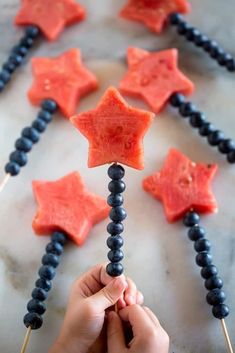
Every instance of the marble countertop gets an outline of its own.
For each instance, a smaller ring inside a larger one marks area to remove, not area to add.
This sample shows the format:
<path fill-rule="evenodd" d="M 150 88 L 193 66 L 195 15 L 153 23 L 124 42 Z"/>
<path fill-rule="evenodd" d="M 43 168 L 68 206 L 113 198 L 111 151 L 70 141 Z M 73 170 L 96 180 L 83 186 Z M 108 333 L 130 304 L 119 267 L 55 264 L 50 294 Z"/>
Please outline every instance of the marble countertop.
<path fill-rule="evenodd" d="M 173 146 L 179 148 L 195 161 L 218 162 L 220 169 L 212 187 L 219 203 L 219 214 L 203 217 L 202 221 L 208 232 L 208 238 L 213 242 L 213 256 L 224 282 L 231 313 L 227 321 L 233 343 L 235 344 L 235 234 L 234 191 L 235 167 L 227 164 L 223 156 L 215 151 L 170 110 L 165 110 L 155 121 L 145 140 L 145 152 L 146 168 L 141 173 L 127 168 L 125 203 L 128 214 L 125 233 L 125 261 L 126 273 L 134 279 L 145 295 L 146 304 L 152 308 L 171 337 L 171 353 L 225 353 L 226 349 L 219 322 L 212 318 L 209 308 L 205 301 L 206 292 L 195 263 L 192 245 L 187 238 L 185 229 L 180 223 L 171 225 L 166 222 L 161 205 L 141 190 L 141 180 L 160 167 L 169 147 Z M 90 189 L 106 197 L 108 180 L 105 167 L 88 170 L 87 165 L 87 143 L 66 120 L 58 117 L 30 155 L 30 163 L 17 178 L 13 179 L 1 195 L 0 214 L 0 349 L 1 353 L 19 352 L 25 330 L 21 321 L 36 278 L 36 274 L 48 237 L 35 237 L 31 225 L 36 208 L 31 188 L 31 180 L 36 179 L 56 179 L 74 170 L 79 170 Z M 109 84 L 116 85 L 126 69 L 125 60 L 126 48 L 131 45 L 153 50 L 174 47 L 180 48 L 180 67 L 196 84 L 197 89 L 192 99 L 208 116 L 211 120 L 229 136 L 235 137 L 234 75 L 219 67 L 202 52 L 175 35 L 173 30 L 167 29 L 162 36 L 154 36 L 144 26 L 120 20 L 117 16 L 119 9 L 124 5 L 125 0 L 79 0 L 88 8 L 88 18 L 86 22 L 66 30 L 56 43 L 43 42 L 30 53 L 35 56 L 54 56 L 71 47 L 79 47 L 82 51 L 85 63 L 99 77 L 100 89 L 82 101 L 78 111 L 82 111 L 93 107 Z M 93 265 L 105 261 L 107 252 L 106 244 L 106 221 L 93 228 L 86 244 L 81 248 L 68 245 L 48 300 L 48 308 L 42 329 L 33 333 L 28 352 L 33 353 L 47 352 L 48 348 L 56 336 L 64 314 L 69 288 L 74 279 Z M 29 105 L 26 94 L 32 80 L 29 59 L 15 76 L 14 81 L 0 97 L 0 178 L 4 175 L 3 168 L 21 129 L 32 121 L 38 109 Z M 225 4 L 219 0 L 205 0 L 201 2 L 192 0 L 193 12 L 188 17 L 191 22 L 219 41 L 225 48 L 234 54 L 235 28 L 233 21 L 235 6 L 234 0 L 227 0 Z M 12 21 L 19 5 L 18 0 L 0 0 L 0 23 L 1 39 L 0 62 L 4 61 L 9 50 L 21 35 L 21 30 L 12 27 Z M 145 105 L 137 101 L 129 101 L 140 107 Z"/>

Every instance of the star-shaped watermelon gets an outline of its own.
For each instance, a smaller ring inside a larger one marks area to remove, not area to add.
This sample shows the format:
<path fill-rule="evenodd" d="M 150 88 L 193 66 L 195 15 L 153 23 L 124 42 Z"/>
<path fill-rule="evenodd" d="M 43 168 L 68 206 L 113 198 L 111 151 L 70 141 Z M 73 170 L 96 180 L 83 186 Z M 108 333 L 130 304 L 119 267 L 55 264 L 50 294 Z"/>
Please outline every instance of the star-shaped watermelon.
<path fill-rule="evenodd" d="M 89 141 L 89 154 L 88 167 L 94 167 L 108 163 L 118 162 L 137 169 L 143 169 L 144 165 L 143 150 L 143 139 L 154 117 L 153 113 L 134 108 L 128 105 L 117 90 L 111 87 L 106 92 L 102 98 L 96 109 L 80 114 L 71 118 L 71 121 Z"/>
<path fill-rule="evenodd" d="M 173 222 L 182 218 L 188 211 L 193 210 L 200 213 L 208 213 L 217 211 L 217 202 L 211 190 L 211 183 L 217 170 L 217 165 L 211 165 L 199 163 L 197 164 L 193 162 L 179 151 L 175 149 L 171 149 L 168 154 L 163 167 L 161 171 L 154 174 L 144 179 L 143 184 L 144 190 L 150 193 L 155 198 L 160 200 L 163 204 L 166 216 L 169 222 Z"/>
<path fill-rule="evenodd" d="M 70 49 L 58 57 L 52 58 L 32 58 L 32 66 L 34 77 L 34 81 L 28 93 L 28 96 L 31 102 L 36 105 L 40 105 L 43 100 L 49 98 L 55 100 L 60 108 L 63 115 L 68 118 L 76 112 L 76 109 L 80 99 L 82 97 L 97 89 L 98 85 L 95 75 L 85 68 L 82 62 L 80 50 L 76 49 Z"/>
<path fill-rule="evenodd" d="M 155 113 L 160 112 L 165 106 L 172 94 L 179 92 L 189 96 L 194 90 L 194 85 L 178 68 L 178 52 L 176 49 L 172 49 L 151 53 L 145 50 L 132 47 L 128 49 L 127 55 L 128 67 L 128 72 L 121 81 L 119 85 L 120 91 L 124 94 L 134 97 L 143 99 Z"/>
<path fill-rule="evenodd" d="M 35 25 L 40 28 L 43 34 L 51 41 L 56 39 L 66 26 L 70 25 L 74 23 L 79 22 L 85 18 L 86 14 L 85 9 L 74 0 L 21 0 L 21 8 L 18 13 L 15 19 L 15 24 L 20 25 Z"/>
<path fill-rule="evenodd" d="M 54 231 L 58 230 L 63 231 L 79 246 L 83 244 L 91 228 L 97 223 L 105 219 L 109 213 L 109 208 L 106 201 L 102 198 L 88 191 L 85 186 L 78 172 L 74 172 L 54 182 L 33 181 L 33 189 L 38 205 L 38 210 L 33 222 L 33 227 L 36 233 L 40 235 L 50 234 Z"/>
<path fill-rule="evenodd" d="M 129 0 L 126 6 L 121 10 L 120 16 L 129 20 L 141 22 L 147 26 L 151 30 L 157 33 L 161 33 L 167 23 L 168 19 L 171 14 L 176 12 L 184 14 L 187 13 L 191 10 L 191 6 L 187 0 Z"/>

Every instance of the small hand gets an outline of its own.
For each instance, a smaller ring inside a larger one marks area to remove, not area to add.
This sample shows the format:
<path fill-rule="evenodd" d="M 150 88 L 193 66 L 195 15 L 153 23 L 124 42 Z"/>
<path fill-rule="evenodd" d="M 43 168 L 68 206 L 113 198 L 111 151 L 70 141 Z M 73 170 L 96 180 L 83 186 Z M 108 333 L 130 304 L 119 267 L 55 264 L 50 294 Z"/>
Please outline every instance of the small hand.
<path fill-rule="evenodd" d="M 117 303 L 119 308 L 123 308 L 133 302 L 141 304 L 143 301 L 143 297 L 141 293 L 137 291 L 136 287 L 133 281 L 122 276 L 114 279 L 106 273 L 105 265 L 98 265 L 92 269 L 75 282 L 72 288 L 68 305 L 65 317 L 60 334 L 56 342 L 51 349 L 49 353 L 72 353 L 105 352 L 107 339 L 104 325 L 105 321 L 106 310 Z"/>
<path fill-rule="evenodd" d="M 110 312 L 108 318 L 108 328 L 107 332 L 108 338 L 108 353 L 169 353 L 169 338 L 168 336 L 161 326 L 157 318 L 149 308 L 136 305 L 132 305 L 121 310 L 118 314 L 114 312 Z M 129 322 L 132 328 L 133 340 L 127 345 L 126 345 L 123 327 L 123 322 Z"/>

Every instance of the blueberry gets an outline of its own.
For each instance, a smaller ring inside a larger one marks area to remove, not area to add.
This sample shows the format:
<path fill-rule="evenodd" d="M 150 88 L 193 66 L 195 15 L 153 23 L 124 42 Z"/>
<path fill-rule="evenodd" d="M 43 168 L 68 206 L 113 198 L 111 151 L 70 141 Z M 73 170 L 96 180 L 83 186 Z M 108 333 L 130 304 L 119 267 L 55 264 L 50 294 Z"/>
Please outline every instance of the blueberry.
<path fill-rule="evenodd" d="M 201 252 L 199 252 L 196 257 L 196 262 L 199 267 L 203 267 L 208 266 L 212 264 L 212 255 L 205 251 Z"/>
<path fill-rule="evenodd" d="M 9 57 L 9 62 L 13 63 L 17 68 L 22 62 L 23 58 L 21 55 L 15 54 L 11 54 Z"/>
<path fill-rule="evenodd" d="M 20 40 L 19 45 L 23 46 L 29 49 L 30 48 L 31 48 L 34 43 L 34 39 L 26 36 L 24 37 Z"/>
<path fill-rule="evenodd" d="M 184 117 L 188 117 L 192 115 L 196 110 L 195 106 L 190 102 L 185 102 L 187 103 L 182 104 L 179 109 L 180 114 Z"/>
<path fill-rule="evenodd" d="M 67 240 L 67 238 L 64 233 L 60 232 L 54 232 L 52 235 L 51 240 L 52 238 L 52 242 L 58 243 L 63 246 L 66 244 Z"/>
<path fill-rule="evenodd" d="M 229 315 L 229 310 L 228 306 L 223 304 L 219 304 L 219 305 L 214 306 L 212 310 L 213 316 L 216 318 L 221 320 L 225 318 Z"/>
<path fill-rule="evenodd" d="M 112 250 L 116 250 L 120 249 L 123 245 L 124 243 L 123 238 L 119 235 L 115 235 L 117 236 L 110 236 L 107 240 L 107 246 Z"/>
<path fill-rule="evenodd" d="M 15 71 L 16 67 L 17 66 L 13 63 L 8 61 L 9 62 L 4 63 L 2 67 L 2 68 L 10 73 L 13 73 Z"/>
<path fill-rule="evenodd" d="M 117 250 L 113 250 L 109 251 L 108 255 L 108 259 L 112 262 L 116 263 L 122 261 L 124 257 L 124 255 L 122 251 L 123 250 L 118 249 Z"/>
<path fill-rule="evenodd" d="M 208 304 L 211 305 L 216 305 L 221 304 L 226 300 L 226 296 L 224 292 L 220 289 L 217 288 L 210 291 L 207 295 L 206 299 Z"/>
<path fill-rule="evenodd" d="M 235 150 L 235 142 L 233 140 L 229 139 L 226 139 L 222 140 L 219 144 L 218 148 L 220 152 L 226 154 L 230 153 L 230 152 Z"/>
<path fill-rule="evenodd" d="M 110 219 L 116 222 L 120 222 L 124 220 L 127 216 L 125 209 L 119 206 L 117 207 L 115 207 L 110 210 Z"/>
<path fill-rule="evenodd" d="M 32 149 L 33 144 L 32 141 L 27 138 L 23 137 L 22 137 L 18 139 L 17 140 L 15 144 L 16 149 L 21 151 L 28 152 Z"/>
<path fill-rule="evenodd" d="M 35 286 L 39 288 L 41 288 L 47 292 L 51 290 L 52 286 L 52 285 L 51 281 L 44 279 L 40 278 L 35 282 Z"/>
<path fill-rule="evenodd" d="M 12 54 L 13 53 L 17 54 L 23 57 L 27 55 L 28 51 L 29 50 L 25 47 L 21 45 L 19 45 L 15 46 L 12 50 Z"/>
<path fill-rule="evenodd" d="M 214 125 L 208 122 L 206 122 L 200 127 L 199 132 L 199 134 L 202 136 L 207 136 L 211 134 L 211 133 L 215 131 L 215 127 L 213 126 Z"/>
<path fill-rule="evenodd" d="M 195 212 L 188 212 L 185 216 L 183 220 L 184 225 L 187 227 L 192 227 L 199 223 L 200 222 L 200 218 L 198 214 Z"/>
<path fill-rule="evenodd" d="M 125 174 L 125 171 L 123 167 L 119 165 L 114 164 L 112 165 L 108 168 L 108 174 L 110 178 L 114 180 L 118 180 L 123 178 Z"/>
<path fill-rule="evenodd" d="M 211 277 L 207 279 L 206 278 L 205 285 L 206 289 L 211 290 L 216 288 L 220 288 L 219 289 L 223 287 L 223 282 L 221 278 L 216 275 L 215 275 Z"/>
<path fill-rule="evenodd" d="M 193 226 L 193 227 L 189 229 L 188 234 L 189 239 L 193 241 L 196 241 L 202 238 L 204 238 L 205 234 L 205 229 L 200 226 L 197 225 Z"/>
<path fill-rule="evenodd" d="M 121 275 L 122 275 L 124 269 L 123 268 L 122 264 L 118 263 L 110 263 L 108 264 L 106 269 L 108 274 L 112 277 L 117 277 Z"/>
<path fill-rule="evenodd" d="M 21 132 L 22 137 L 24 137 L 32 141 L 34 144 L 38 142 L 40 138 L 40 135 L 38 131 L 34 128 L 30 127 L 27 127 L 23 129 L 22 134 Z"/>
<path fill-rule="evenodd" d="M 177 25 L 182 22 L 182 18 L 183 19 L 181 15 L 178 13 L 173 13 L 171 14 L 169 20 L 170 18 L 170 23 L 173 25 Z"/>
<path fill-rule="evenodd" d="M 215 146 L 219 145 L 220 142 L 224 140 L 224 136 L 223 132 L 219 130 L 216 130 L 212 132 L 208 135 L 208 141 L 210 145 Z"/>
<path fill-rule="evenodd" d="M 228 153 L 227 158 L 228 162 L 232 164 L 233 163 L 235 163 L 235 151 L 232 151 Z"/>
<path fill-rule="evenodd" d="M 4 82 L 5 84 L 10 81 L 11 76 L 9 72 L 10 71 L 4 70 L 3 69 L 0 73 L 0 81 Z"/>
<path fill-rule="evenodd" d="M 35 38 L 39 35 L 40 31 L 40 29 L 36 26 L 30 26 L 26 28 L 25 32 L 26 36 L 31 38 Z"/>
<path fill-rule="evenodd" d="M 41 110 L 38 114 L 37 118 L 41 120 L 42 120 L 47 123 L 47 124 L 51 122 L 53 117 L 51 113 L 45 110 Z"/>
<path fill-rule="evenodd" d="M 190 124 L 194 127 L 199 128 L 204 124 L 206 120 L 205 115 L 201 112 L 195 111 L 197 112 L 192 113 L 190 117 Z"/>
<path fill-rule="evenodd" d="M 26 165 L 28 161 L 28 159 L 26 153 L 22 151 L 15 151 L 11 153 L 10 157 L 10 161 L 12 162 L 16 162 L 20 166 L 22 167 Z"/>
<path fill-rule="evenodd" d="M 185 35 L 186 34 L 188 30 L 192 28 L 187 22 L 183 21 L 181 21 L 178 26 L 177 28 L 177 32 L 181 35 Z"/>
<path fill-rule="evenodd" d="M 58 106 L 56 102 L 53 100 L 47 99 L 49 100 L 44 100 L 41 105 L 42 109 L 48 111 L 48 112 L 53 113 L 57 110 Z"/>
<path fill-rule="evenodd" d="M 126 187 L 125 183 L 121 180 L 113 180 L 109 183 L 108 188 L 110 192 L 115 194 L 124 192 Z"/>
<path fill-rule="evenodd" d="M 179 93 L 175 93 L 177 94 L 173 94 L 170 98 L 170 104 L 174 107 L 178 108 L 183 104 L 185 103 L 185 99 L 184 95 L 183 95 Z"/>
<path fill-rule="evenodd" d="M 122 223 L 118 222 L 112 222 L 108 224 L 107 229 L 108 233 L 112 235 L 116 235 L 121 234 L 124 230 L 124 225 Z"/>
<path fill-rule="evenodd" d="M 218 270 L 217 270 L 216 266 L 212 265 L 208 265 L 210 266 L 203 267 L 201 271 L 201 275 L 204 279 L 208 279 L 212 277 L 217 275 L 218 274 Z"/>
<path fill-rule="evenodd" d="M 36 300 L 43 301 L 45 301 L 47 298 L 47 292 L 41 288 L 36 287 L 33 291 L 32 294 L 32 298 Z"/>
<path fill-rule="evenodd" d="M 198 36 L 194 38 L 194 43 L 197 45 L 195 46 L 202 47 L 206 44 L 205 43 L 209 42 L 208 41 L 208 37 L 205 35 L 202 34 L 198 35 Z"/>
<path fill-rule="evenodd" d="M 202 239 L 197 240 L 194 245 L 194 247 L 195 251 L 200 253 L 201 252 L 206 251 L 210 251 L 211 247 L 211 243 L 206 239 L 204 238 L 200 238 Z"/>
<path fill-rule="evenodd" d="M 32 127 L 38 131 L 38 132 L 42 133 L 46 130 L 47 126 L 47 124 L 44 120 L 40 119 L 36 119 L 32 124 Z"/>
<path fill-rule="evenodd" d="M 231 58 L 227 60 L 225 66 L 226 64 L 226 68 L 229 69 L 227 70 L 231 72 L 235 71 L 235 59 L 233 58 Z"/>
<path fill-rule="evenodd" d="M 25 315 L 23 320 L 24 322 L 24 324 L 27 328 L 30 327 L 33 329 L 31 330 L 36 330 L 40 328 L 42 326 L 43 322 L 43 320 L 41 316 L 36 313 L 29 313 Z"/>
<path fill-rule="evenodd" d="M 58 242 L 54 242 L 54 241 L 50 243 L 49 243 L 46 248 L 46 252 L 49 253 L 50 253 L 54 254 L 58 256 L 62 255 L 63 251 L 63 246 Z"/>
<path fill-rule="evenodd" d="M 38 300 L 34 299 L 33 299 L 29 301 L 27 305 L 27 309 L 29 312 L 33 312 L 39 314 L 39 315 L 43 315 L 45 313 L 46 309 L 46 307 L 44 303 Z"/>
<path fill-rule="evenodd" d="M 114 207 L 121 206 L 123 204 L 124 200 L 122 195 L 120 194 L 110 194 L 107 200 L 109 206 Z"/>
<path fill-rule="evenodd" d="M 49 265 L 53 267 L 54 268 L 56 268 L 59 264 L 60 259 L 59 258 L 57 255 L 53 254 L 50 253 L 49 255 L 48 253 L 44 255 L 42 259 L 42 264 L 45 265 Z"/>
<path fill-rule="evenodd" d="M 43 278 L 48 280 L 52 280 L 55 276 L 56 272 L 55 274 L 55 270 L 52 266 L 46 265 L 42 265 L 44 266 L 40 266 L 42 267 L 40 268 L 38 273 L 39 273 L 40 278 Z"/>
<path fill-rule="evenodd" d="M 5 171 L 6 173 L 12 175 L 10 176 L 15 176 L 19 174 L 20 172 L 20 165 L 18 163 L 14 162 L 10 162 L 8 163 L 7 163 L 5 167 Z"/>

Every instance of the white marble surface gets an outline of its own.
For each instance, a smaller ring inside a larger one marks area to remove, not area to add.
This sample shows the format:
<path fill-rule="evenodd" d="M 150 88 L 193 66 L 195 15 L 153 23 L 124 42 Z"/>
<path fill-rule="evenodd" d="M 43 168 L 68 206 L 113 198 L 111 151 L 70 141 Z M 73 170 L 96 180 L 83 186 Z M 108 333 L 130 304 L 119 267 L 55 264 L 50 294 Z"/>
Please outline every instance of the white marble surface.
<path fill-rule="evenodd" d="M 213 186 L 220 208 L 218 215 L 203 217 L 203 222 L 213 243 L 213 255 L 224 281 L 231 312 L 227 322 L 235 345 L 234 321 L 235 317 L 235 234 L 234 191 L 235 167 L 228 165 L 222 156 L 212 149 L 180 119 L 169 110 L 163 113 L 156 119 L 145 140 L 146 169 L 141 173 L 127 168 L 127 190 L 125 196 L 128 213 L 125 235 L 125 261 L 126 273 L 133 277 L 145 295 L 146 304 L 154 310 L 169 334 L 172 342 L 170 353 L 219 353 L 226 352 L 219 322 L 213 319 L 205 300 L 206 292 L 194 261 L 194 251 L 186 236 L 186 231 L 181 224 L 170 225 L 166 223 L 161 204 L 155 201 L 141 190 L 141 179 L 159 168 L 170 146 L 178 147 L 196 161 L 218 162 L 220 169 Z M 48 238 L 35 237 L 30 225 L 36 209 L 31 189 L 31 179 L 56 179 L 78 168 L 90 189 L 106 197 L 108 180 L 105 167 L 88 170 L 86 163 L 87 157 L 87 142 L 67 121 L 58 116 L 31 154 L 29 164 L 16 179 L 12 180 L 1 195 L 0 218 L 0 349 L 1 353 L 19 352 L 25 330 L 22 321 L 26 303 L 33 287 L 42 254 Z M 81 48 L 87 66 L 97 74 L 100 82 L 100 90 L 83 100 L 77 111 L 83 111 L 94 106 L 107 86 L 116 84 L 126 69 L 124 57 L 127 46 L 134 45 L 150 49 L 159 49 L 175 46 L 181 49 L 180 59 L 181 67 L 196 83 L 197 89 L 193 99 L 208 115 L 211 120 L 229 135 L 235 137 L 234 75 L 220 68 L 202 52 L 198 51 L 177 37 L 170 29 L 159 38 L 150 33 L 143 26 L 118 19 L 117 14 L 125 0 L 80 0 L 88 8 L 88 20 L 80 25 L 69 28 L 57 42 L 50 44 L 45 41 L 31 52 L 32 56 L 55 55 L 73 46 Z M 107 250 L 105 244 L 106 236 L 106 221 L 93 229 L 83 248 L 77 248 L 73 245 L 68 246 L 48 300 L 48 307 L 43 328 L 33 333 L 28 353 L 45 353 L 56 335 L 62 320 L 70 285 L 74 279 L 94 264 L 105 261 Z M 37 110 L 27 102 L 26 93 L 32 80 L 29 61 L 15 76 L 14 81 L 0 97 L 0 152 L 1 178 L 5 163 L 22 128 L 31 122 Z M 235 1 L 205 0 L 201 2 L 192 0 L 193 12 L 189 17 L 191 21 L 219 41 L 234 54 L 235 28 L 233 24 Z M 21 32 L 11 25 L 19 4 L 18 0 L 0 0 L 0 23 L 1 39 L 0 62 L 3 62 L 11 46 L 20 36 Z M 134 105 L 144 107 L 140 102 L 136 101 Z"/>

